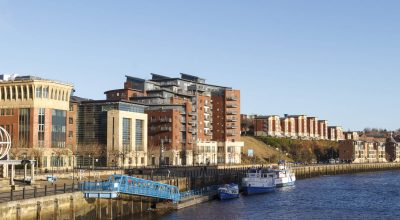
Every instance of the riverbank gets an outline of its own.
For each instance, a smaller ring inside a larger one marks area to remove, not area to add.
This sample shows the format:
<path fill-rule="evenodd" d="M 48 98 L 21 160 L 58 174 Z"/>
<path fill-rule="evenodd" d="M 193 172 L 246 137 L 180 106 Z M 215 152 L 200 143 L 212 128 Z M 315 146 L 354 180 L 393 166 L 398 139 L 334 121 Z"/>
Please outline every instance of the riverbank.
<path fill-rule="evenodd" d="M 161 200 L 134 196 L 121 196 L 120 198 L 111 200 L 103 199 L 84 199 L 81 192 L 74 192 L 61 195 L 57 195 L 0 203 L 0 207 L 1 219 L 59 219 L 97 219 L 101 216 L 102 218 L 113 219 L 117 217 L 135 215 L 148 212 L 149 210 L 160 214 L 174 210 L 190 208 L 213 199 L 215 195 L 201 195 L 197 197 L 193 197 L 190 201 L 185 201 L 179 204 L 175 205 L 170 202 Z M 240 166 L 210 169 L 205 170 L 202 167 L 185 169 L 181 174 L 187 176 L 162 181 L 169 184 L 178 186 L 183 191 L 198 188 L 204 186 L 232 182 L 240 183 L 242 178 L 247 170 L 248 165 Z M 320 176 L 346 174 L 377 171 L 392 170 L 400 170 L 400 163 L 380 163 L 378 164 L 345 164 L 323 165 L 299 167 L 293 167 L 294 172 L 296 173 L 297 179 L 306 179 Z M 175 172 L 171 167 L 171 171 L 177 174 L 181 173 Z"/>
<path fill-rule="evenodd" d="M 397 219 L 400 214 L 400 192 L 397 190 L 400 186 L 400 170 L 392 170 L 390 171 L 357 173 L 353 174 L 336 175 L 302 179 L 297 182 L 295 186 L 291 187 L 278 188 L 274 193 L 270 193 L 250 196 L 242 196 L 238 199 L 220 202 L 216 200 L 174 212 L 167 213 L 163 215 L 150 214 L 141 216 L 141 219 L 152 220 L 152 219 L 163 220 L 186 219 L 196 220 L 199 219 L 230 219 L 234 220 L 247 219 L 296 219 L 300 220 L 317 219 L 353 219 L 357 220 L 380 219 Z M 131 219 L 128 216 L 125 220 Z"/>

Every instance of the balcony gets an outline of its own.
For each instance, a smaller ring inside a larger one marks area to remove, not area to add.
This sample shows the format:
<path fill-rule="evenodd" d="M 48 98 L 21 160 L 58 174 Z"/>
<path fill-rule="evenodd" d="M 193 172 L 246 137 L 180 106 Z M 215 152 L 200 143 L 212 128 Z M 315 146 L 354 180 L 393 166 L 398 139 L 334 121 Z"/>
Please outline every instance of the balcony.
<path fill-rule="evenodd" d="M 227 121 L 230 122 L 237 122 L 238 120 L 237 119 L 233 117 L 234 118 L 227 118 Z"/>
<path fill-rule="evenodd" d="M 150 119 L 150 123 L 155 123 L 159 120 L 156 119 Z"/>
<path fill-rule="evenodd" d="M 239 127 L 235 126 L 227 126 L 227 129 L 237 129 Z"/>
<path fill-rule="evenodd" d="M 161 142 L 165 144 L 166 143 L 172 143 L 172 139 L 161 139 Z"/>
<path fill-rule="evenodd" d="M 196 112 L 190 112 L 189 115 L 192 116 L 196 116 L 197 115 Z"/>
<path fill-rule="evenodd" d="M 226 114 L 229 115 L 235 115 L 238 113 L 235 111 L 227 111 Z"/>
<path fill-rule="evenodd" d="M 226 99 L 229 101 L 237 101 L 238 100 L 237 97 L 233 96 L 228 96 Z"/>
<path fill-rule="evenodd" d="M 236 133 L 234 132 L 227 132 L 227 136 L 236 136 Z"/>
<path fill-rule="evenodd" d="M 160 121 L 162 123 L 171 123 L 172 121 L 172 119 L 170 118 L 161 118 Z"/>
<path fill-rule="evenodd" d="M 170 127 L 162 127 L 161 126 L 160 131 L 172 131 L 172 128 Z"/>
<path fill-rule="evenodd" d="M 186 128 L 185 127 L 181 127 L 183 128 L 180 128 L 181 133 L 182 132 L 186 132 Z"/>
<path fill-rule="evenodd" d="M 239 106 L 236 104 L 229 104 L 228 103 L 227 108 L 236 108 Z"/>

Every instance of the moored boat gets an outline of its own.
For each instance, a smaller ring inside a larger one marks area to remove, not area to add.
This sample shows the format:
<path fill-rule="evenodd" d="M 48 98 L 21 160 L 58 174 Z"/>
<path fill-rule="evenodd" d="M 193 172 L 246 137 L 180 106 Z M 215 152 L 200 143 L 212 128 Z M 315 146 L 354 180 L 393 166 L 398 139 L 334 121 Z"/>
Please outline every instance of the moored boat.
<path fill-rule="evenodd" d="M 295 173 L 285 164 L 287 163 L 280 163 L 278 167 L 278 169 L 272 170 L 275 174 L 275 183 L 276 187 L 282 187 L 289 186 L 293 186 L 296 180 Z"/>
<path fill-rule="evenodd" d="M 255 194 L 272 192 L 276 189 L 274 173 L 264 173 L 262 169 L 249 169 L 244 178 L 242 179 L 242 183 L 244 194 L 250 195 L 251 194 Z"/>
<path fill-rule="evenodd" d="M 233 184 L 233 183 L 231 184 L 226 184 L 218 188 L 218 196 L 220 200 L 226 200 L 230 199 L 239 198 L 239 188 L 237 184 Z"/>

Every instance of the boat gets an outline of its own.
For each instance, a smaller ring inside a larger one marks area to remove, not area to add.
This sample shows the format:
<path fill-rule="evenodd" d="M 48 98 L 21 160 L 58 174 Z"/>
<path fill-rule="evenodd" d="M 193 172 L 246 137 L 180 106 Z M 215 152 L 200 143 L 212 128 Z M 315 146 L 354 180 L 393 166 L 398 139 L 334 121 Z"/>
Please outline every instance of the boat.
<path fill-rule="evenodd" d="M 273 173 L 264 173 L 262 169 L 256 169 L 252 168 L 247 171 L 246 175 L 247 176 L 242 179 L 242 185 L 244 192 L 245 195 L 264 193 L 272 192 L 274 191 L 276 187 L 275 182 L 275 174 Z"/>
<path fill-rule="evenodd" d="M 275 173 L 275 183 L 276 187 L 282 187 L 289 186 L 293 186 L 296 180 L 295 174 L 287 165 L 286 167 L 286 163 L 282 163 L 278 165 L 278 169 L 273 170 L 271 171 Z"/>
<path fill-rule="evenodd" d="M 220 200 L 226 200 L 230 199 L 239 198 L 239 188 L 237 184 L 230 183 L 232 184 L 226 184 L 218 188 L 218 196 Z"/>

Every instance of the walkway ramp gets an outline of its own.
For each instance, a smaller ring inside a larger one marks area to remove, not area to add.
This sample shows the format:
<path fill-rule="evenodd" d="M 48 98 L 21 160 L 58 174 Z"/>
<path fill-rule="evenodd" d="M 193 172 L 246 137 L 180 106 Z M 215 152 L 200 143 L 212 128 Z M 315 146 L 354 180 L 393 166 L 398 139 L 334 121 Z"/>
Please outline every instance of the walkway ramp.
<path fill-rule="evenodd" d="M 143 179 L 124 175 L 111 175 L 107 181 L 103 182 L 85 182 L 82 186 L 82 190 L 84 194 L 85 198 L 117 198 L 119 194 L 123 194 L 143 196 L 164 199 L 171 200 L 175 203 L 180 201 L 181 197 L 178 187 L 153 181 Z"/>

